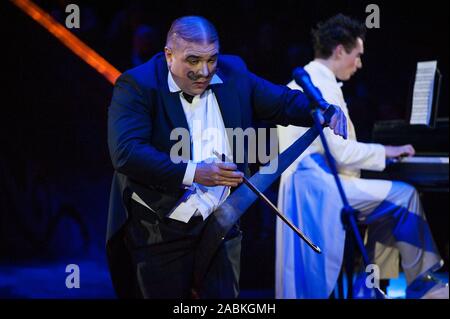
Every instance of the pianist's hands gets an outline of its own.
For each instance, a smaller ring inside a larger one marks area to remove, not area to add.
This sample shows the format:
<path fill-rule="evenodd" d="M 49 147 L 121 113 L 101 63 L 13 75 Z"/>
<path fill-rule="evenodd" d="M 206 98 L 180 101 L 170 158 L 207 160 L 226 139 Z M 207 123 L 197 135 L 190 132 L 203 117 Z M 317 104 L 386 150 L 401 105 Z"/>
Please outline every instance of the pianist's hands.
<path fill-rule="evenodd" d="M 409 145 L 395 146 L 385 146 L 386 158 L 391 159 L 398 159 L 404 157 L 410 157 L 415 155 L 415 150 L 412 145 L 408 144 Z"/>

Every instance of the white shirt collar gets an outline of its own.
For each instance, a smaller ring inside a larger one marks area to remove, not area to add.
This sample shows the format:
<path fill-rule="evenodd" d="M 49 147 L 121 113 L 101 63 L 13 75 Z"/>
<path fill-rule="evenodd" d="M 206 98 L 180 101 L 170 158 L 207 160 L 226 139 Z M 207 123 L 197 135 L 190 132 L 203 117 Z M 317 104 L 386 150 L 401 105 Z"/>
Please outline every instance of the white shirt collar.
<path fill-rule="evenodd" d="M 336 77 L 332 71 L 325 65 L 317 61 L 314 60 L 309 63 L 314 67 L 317 68 L 320 73 L 322 73 L 322 75 L 331 81 L 335 82 L 339 87 L 343 87 L 343 83 L 338 81 Z"/>
<path fill-rule="evenodd" d="M 181 90 L 174 80 L 172 75 L 170 71 L 168 71 L 168 83 L 169 91 L 173 93 L 173 92 L 177 92 L 181 91 Z M 216 74 L 214 74 L 211 80 L 210 85 L 217 84 L 222 84 L 223 82 L 220 77 Z"/>

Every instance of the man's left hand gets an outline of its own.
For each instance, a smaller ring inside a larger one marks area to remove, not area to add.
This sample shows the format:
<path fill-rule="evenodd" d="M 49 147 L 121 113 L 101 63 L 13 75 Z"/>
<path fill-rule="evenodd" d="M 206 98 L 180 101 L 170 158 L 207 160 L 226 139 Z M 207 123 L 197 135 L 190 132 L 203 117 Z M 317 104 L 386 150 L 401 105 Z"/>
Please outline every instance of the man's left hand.
<path fill-rule="evenodd" d="M 333 130 L 334 134 L 341 136 L 345 139 L 347 139 L 347 119 L 344 113 L 341 109 L 341 108 L 335 105 L 331 105 L 328 107 L 334 107 L 335 111 L 333 115 L 330 120 L 329 127 Z M 323 116 L 323 113 L 320 113 L 319 117 L 321 125 L 322 124 L 324 124 L 325 120 Z"/>

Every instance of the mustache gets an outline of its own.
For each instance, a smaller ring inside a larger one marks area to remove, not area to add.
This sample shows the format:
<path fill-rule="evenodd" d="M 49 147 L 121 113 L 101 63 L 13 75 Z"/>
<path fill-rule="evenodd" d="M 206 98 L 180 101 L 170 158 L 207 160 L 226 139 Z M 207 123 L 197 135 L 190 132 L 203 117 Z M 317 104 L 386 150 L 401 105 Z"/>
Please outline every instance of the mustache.
<path fill-rule="evenodd" d="M 187 74 L 187 76 L 190 80 L 195 81 L 199 80 L 200 79 L 210 80 L 214 75 L 217 71 L 217 68 L 212 71 L 211 71 L 209 75 L 207 76 L 206 77 L 200 74 L 196 74 L 192 71 L 189 71 Z"/>

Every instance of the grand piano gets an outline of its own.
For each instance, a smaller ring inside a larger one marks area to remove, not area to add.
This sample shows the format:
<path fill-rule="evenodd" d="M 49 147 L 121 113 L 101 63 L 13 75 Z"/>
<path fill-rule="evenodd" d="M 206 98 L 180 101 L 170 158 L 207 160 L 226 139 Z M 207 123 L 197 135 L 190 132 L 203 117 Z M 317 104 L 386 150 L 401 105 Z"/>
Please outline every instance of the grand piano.
<path fill-rule="evenodd" d="M 368 178 L 394 180 L 403 181 L 413 185 L 419 192 L 421 196 L 421 201 L 426 213 L 428 223 L 432 230 L 435 241 L 445 263 L 444 270 L 448 272 L 449 256 L 449 234 L 448 230 L 449 208 L 449 117 L 438 117 L 438 98 L 435 98 L 430 122 L 426 124 L 411 124 L 411 116 L 401 120 L 380 121 L 375 123 L 372 133 L 372 142 L 387 145 L 399 145 L 412 144 L 416 151 L 416 156 L 388 161 L 385 170 L 381 172 L 367 171 L 362 171 L 362 178 Z M 435 97 L 439 97 L 440 78 L 438 80 L 435 92 Z M 444 111 L 441 115 L 448 116 Z"/>
<path fill-rule="evenodd" d="M 399 145 L 412 144 L 417 154 L 413 157 L 388 161 L 386 169 L 382 172 L 375 172 L 363 171 L 362 176 L 366 178 L 374 178 L 400 180 L 413 184 L 419 191 L 428 192 L 449 192 L 449 118 L 438 118 L 438 112 L 440 97 L 442 76 L 437 65 L 437 61 L 418 62 L 415 76 L 410 96 L 410 113 L 405 120 L 384 121 L 375 123 L 372 138 L 373 142 L 385 145 Z"/>

